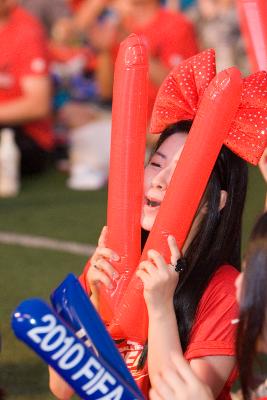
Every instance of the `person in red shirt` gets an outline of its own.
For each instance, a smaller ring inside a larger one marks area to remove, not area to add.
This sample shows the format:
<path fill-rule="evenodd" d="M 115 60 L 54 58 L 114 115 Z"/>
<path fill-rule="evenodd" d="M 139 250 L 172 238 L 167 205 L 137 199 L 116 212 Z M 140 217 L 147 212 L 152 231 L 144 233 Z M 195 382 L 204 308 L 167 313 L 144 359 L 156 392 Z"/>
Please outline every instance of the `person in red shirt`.
<path fill-rule="evenodd" d="M 160 6 L 160 2 L 156 0 L 147 0 L 136 2 L 132 1 L 131 10 L 131 14 L 124 19 L 124 29 L 129 33 L 133 32 L 143 37 L 147 44 L 149 51 L 150 59 L 149 106 L 149 114 L 151 113 L 158 89 L 170 69 L 176 66 L 184 60 L 194 55 L 198 52 L 198 47 L 193 25 L 182 13 L 168 10 Z"/>
<path fill-rule="evenodd" d="M 137 273 L 144 283 L 144 294 L 149 316 L 148 346 L 143 347 L 134 342 L 124 341 L 117 345 L 137 383 L 147 399 L 150 383 L 154 384 L 159 369 L 163 366 L 167 368 L 170 362 L 169 354 L 175 350 L 189 360 L 191 368 L 201 380 L 211 387 L 213 395 L 220 400 L 230 399 L 229 391 L 236 374 L 235 363 L 235 326 L 230 323 L 237 315 L 234 284 L 240 265 L 241 216 L 245 199 L 247 180 L 247 164 L 227 148 L 223 148 L 218 158 L 201 203 L 182 252 L 186 261 L 186 267 L 178 274 L 174 267 L 181 254 L 173 237 L 169 235 L 168 242 L 172 256 L 172 266 L 167 264 L 162 256 L 154 250 L 148 251 L 148 259 L 139 265 Z M 153 225 L 191 126 L 191 121 L 171 125 L 161 136 L 155 151 L 145 169 L 143 210 L 141 222 L 144 242 Z M 106 239 L 107 229 L 105 228 L 100 236 L 99 245 L 80 278 L 81 282 L 94 304 L 98 308 L 98 286 L 101 281 L 106 287 L 112 287 L 118 275 L 110 263 L 111 259 L 119 259 L 119 255 L 111 249 L 106 248 Z M 73 392 L 52 370 L 50 376 L 50 388 L 57 397 L 66 399 L 70 398 Z"/>
<path fill-rule="evenodd" d="M 111 13 L 103 21 L 97 22 L 93 28 L 89 31 L 89 39 L 98 52 L 98 75 L 100 94 L 104 99 L 112 98 L 112 92 L 114 63 L 118 49 L 118 43 L 124 38 L 131 33 L 135 33 L 143 37 L 149 49 L 149 108 L 148 113 L 150 117 L 158 89 L 163 80 L 171 68 L 177 65 L 183 60 L 197 53 L 198 49 L 197 41 L 192 23 L 185 17 L 182 13 L 168 10 L 162 7 L 159 0 L 125 0 L 115 2 L 115 4 L 110 6 Z"/>
<path fill-rule="evenodd" d="M 18 6 L 16 0 L 2 0 L 0 6 L 0 128 L 9 127 L 15 130 L 16 140 L 21 152 L 21 167 L 22 173 L 38 172 L 44 169 L 53 149 L 54 139 L 51 122 L 49 116 L 51 104 L 51 86 L 48 69 L 48 56 L 46 46 L 46 40 L 40 23 L 22 8 Z"/>

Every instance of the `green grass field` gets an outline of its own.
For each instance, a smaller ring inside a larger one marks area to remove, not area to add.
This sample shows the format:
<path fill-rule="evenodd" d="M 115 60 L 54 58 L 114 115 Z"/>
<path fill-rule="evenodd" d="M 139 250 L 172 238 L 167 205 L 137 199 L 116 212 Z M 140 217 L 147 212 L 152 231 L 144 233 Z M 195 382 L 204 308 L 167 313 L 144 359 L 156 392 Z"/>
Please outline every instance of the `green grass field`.
<path fill-rule="evenodd" d="M 80 273 L 86 261 L 86 256 L 79 256 L 56 251 L 27 248 L 13 245 L 0 245 L 1 265 L 0 318 L 2 337 L 2 351 L 0 357 L 0 386 L 6 390 L 6 400 L 48 400 L 53 398 L 49 393 L 47 382 L 48 378 L 46 366 L 37 356 L 16 340 L 10 328 L 10 315 L 19 302 L 27 298 L 34 297 L 48 299 L 50 292 L 69 272 Z M 106 189 L 94 192 L 75 192 L 67 189 L 65 183 L 66 177 L 56 172 L 51 172 L 37 179 L 24 181 L 20 195 L 16 199 L 0 199 L 0 231 L 7 231 L 26 234 L 36 235 L 88 244 L 95 244 L 101 228 L 105 222 L 106 214 Z M 247 205 L 244 220 L 244 244 L 247 239 L 249 231 L 257 214 L 263 209 L 265 187 L 262 179 L 256 168 L 250 168 L 250 181 Z"/>

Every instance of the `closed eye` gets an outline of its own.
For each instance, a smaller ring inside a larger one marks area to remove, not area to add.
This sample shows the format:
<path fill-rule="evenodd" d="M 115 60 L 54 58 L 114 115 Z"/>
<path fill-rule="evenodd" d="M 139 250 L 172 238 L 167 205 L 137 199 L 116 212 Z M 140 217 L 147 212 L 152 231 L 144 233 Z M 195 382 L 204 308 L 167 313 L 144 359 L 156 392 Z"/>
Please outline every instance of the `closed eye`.
<path fill-rule="evenodd" d="M 150 165 L 153 166 L 157 167 L 161 167 L 161 165 L 160 164 L 155 162 L 151 162 Z"/>

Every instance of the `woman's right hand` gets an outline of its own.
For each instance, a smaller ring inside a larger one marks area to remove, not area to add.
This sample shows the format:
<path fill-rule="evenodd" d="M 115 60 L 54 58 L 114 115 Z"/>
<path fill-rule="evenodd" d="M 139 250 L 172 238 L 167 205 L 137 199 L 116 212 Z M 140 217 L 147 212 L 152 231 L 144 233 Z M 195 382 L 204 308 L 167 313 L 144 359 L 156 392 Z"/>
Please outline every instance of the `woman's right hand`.
<path fill-rule="evenodd" d="M 107 226 L 104 226 L 98 241 L 98 245 L 91 259 L 91 265 L 88 271 L 86 278 L 90 288 L 92 294 L 91 299 L 94 305 L 98 308 L 99 290 L 99 284 L 103 284 L 107 288 L 111 290 L 114 288 L 115 280 L 119 279 L 119 274 L 114 268 L 111 263 L 111 261 L 119 261 L 120 258 L 119 255 L 112 250 L 106 247 L 107 237 Z"/>

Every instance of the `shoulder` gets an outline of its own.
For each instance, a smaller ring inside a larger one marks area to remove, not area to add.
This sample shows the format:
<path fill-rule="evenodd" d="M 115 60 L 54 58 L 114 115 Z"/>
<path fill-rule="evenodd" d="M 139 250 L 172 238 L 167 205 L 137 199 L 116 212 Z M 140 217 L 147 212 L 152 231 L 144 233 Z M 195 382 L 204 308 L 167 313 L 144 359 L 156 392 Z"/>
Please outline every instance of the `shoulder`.
<path fill-rule="evenodd" d="M 235 286 L 235 281 L 239 274 L 239 273 L 233 266 L 229 265 L 222 265 L 216 272 L 211 279 L 201 298 L 198 309 L 198 318 L 205 317 L 209 314 L 215 312 L 222 315 L 232 311 L 235 313 L 237 309 L 236 293 Z"/>
<path fill-rule="evenodd" d="M 43 28 L 41 24 L 36 17 L 35 17 L 22 7 L 18 6 L 17 5 L 13 12 L 12 16 L 12 20 L 15 25 L 17 30 L 21 30 L 23 35 L 23 36 L 34 35 L 38 34 L 43 35 L 44 33 Z"/>
<path fill-rule="evenodd" d="M 215 292 L 219 290 L 223 290 L 225 291 L 229 294 L 235 293 L 235 281 L 239 274 L 239 271 L 231 265 L 226 264 L 219 267 L 219 268 L 213 276 L 210 281 L 203 295 L 207 295 Z"/>
<path fill-rule="evenodd" d="M 222 265 L 213 276 L 200 301 L 197 312 L 191 332 L 189 344 L 185 355 L 189 359 L 212 355 L 235 355 L 235 343 L 236 325 L 232 325 L 232 321 L 238 317 L 238 305 L 236 299 L 234 282 L 239 273 L 233 266 L 227 265 Z"/>
<path fill-rule="evenodd" d="M 233 266 L 229 264 L 224 264 L 223 266 L 222 264 L 213 276 L 210 282 L 210 284 L 213 282 L 218 282 L 225 281 L 226 279 L 226 284 L 231 282 L 236 279 L 240 272 Z"/>

